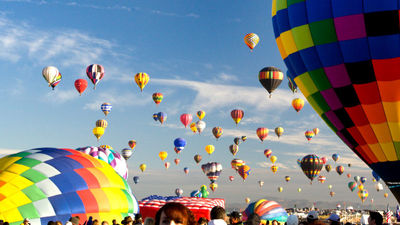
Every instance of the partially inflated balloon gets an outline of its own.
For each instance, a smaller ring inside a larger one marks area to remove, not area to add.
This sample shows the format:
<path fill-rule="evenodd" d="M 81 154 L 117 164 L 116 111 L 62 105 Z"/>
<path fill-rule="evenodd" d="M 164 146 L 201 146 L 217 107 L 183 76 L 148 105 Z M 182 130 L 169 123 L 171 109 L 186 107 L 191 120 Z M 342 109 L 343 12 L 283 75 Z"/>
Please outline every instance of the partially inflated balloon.
<path fill-rule="evenodd" d="M 137 84 L 141 91 L 143 91 L 143 89 L 147 84 L 149 80 L 150 79 L 148 74 L 143 72 L 141 72 L 136 74 L 134 79 L 135 79 L 136 84 Z"/>
<path fill-rule="evenodd" d="M 250 33 L 245 35 L 244 40 L 245 43 L 251 50 L 252 51 L 254 47 L 258 44 L 259 40 L 259 38 L 257 34 L 253 33 Z"/>
<path fill-rule="evenodd" d="M 168 155 L 169 154 L 165 151 L 161 151 L 161 153 L 160 151 L 158 155 L 159 157 L 163 162 L 167 157 Z"/>
<path fill-rule="evenodd" d="M 208 145 L 205 147 L 205 151 L 210 155 L 214 152 L 215 148 L 213 145 Z"/>
<path fill-rule="evenodd" d="M 109 103 L 104 103 L 101 105 L 101 109 L 105 115 L 106 116 L 109 114 L 112 108 L 112 105 Z"/>
<path fill-rule="evenodd" d="M 204 118 L 205 115 L 205 112 L 201 110 L 196 113 L 196 114 L 200 121 L 201 120 Z"/>
<path fill-rule="evenodd" d="M 80 95 L 85 91 L 88 85 L 88 82 L 84 79 L 77 79 L 74 84 L 76 89 Z"/>
<path fill-rule="evenodd" d="M 180 120 L 181 122 L 185 127 L 186 128 L 188 124 L 190 124 L 192 120 L 192 115 L 190 114 L 183 114 L 180 116 Z"/>
<path fill-rule="evenodd" d="M 235 123 L 238 124 L 241 120 L 243 118 L 244 114 L 243 110 L 237 109 L 235 109 L 231 111 L 231 116 Z"/>
<path fill-rule="evenodd" d="M 100 80 L 104 77 L 105 72 L 104 71 L 104 67 L 101 65 L 97 64 L 93 64 L 89 66 L 88 66 L 86 70 L 86 73 L 88 77 L 92 82 L 94 84 L 94 88 L 95 90 L 96 86 Z"/>
<path fill-rule="evenodd" d="M 284 75 L 281 70 L 275 67 L 266 67 L 259 71 L 259 80 L 262 85 L 268 92 L 270 94 L 269 97 L 271 97 L 272 92 L 281 84 Z"/>
<path fill-rule="evenodd" d="M 153 93 L 152 98 L 156 105 L 158 105 L 162 102 L 163 98 L 163 94 L 161 93 L 160 93 L 156 92 L 158 93 Z"/>
<path fill-rule="evenodd" d="M 265 140 L 268 135 L 268 131 L 269 132 L 268 128 L 262 127 L 261 128 L 257 128 L 256 133 L 260 140 L 263 142 L 263 140 Z"/>
<path fill-rule="evenodd" d="M 223 131 L 222 127 L 214 127 L 212 130 L 213 135 L 214 135 L 217 140 L 222 136 L 223 132 Z"/>
<path fill-rule="evenodd" d="M 105 129 L 101 127 L 96 127 L 93 129 L 93 133 L 96 137 L 98 141 L 104 133 L 105 131 Z"/>
<path fill-rule="evenodd" d="M 292 100 L 292 104 L 293 108 L 297 111 L 295 112 L 298 112 L 303 108 L 304 104 L 304 100 L 299 98 L 296 98 Z"/>
<path fill-rule="evenodd" d="M 142 172 L 144 172 L 146 170 L 147 166 L 146 164 L 140 164 L 140 166 L 139 167 Z"/>
<path fill-rule="evenodd" d="M 194 159 L 197 164 L 202 160 L 202 156 L 197 154 L 194 156 Z"/>
<path fill-rule="evenodd" d="M 243 165 L 239 167 L 238 172 L 239 174 L 243 179 L 244 180 L 250 175 L 251 171 L 250 167 L 246 165 Z"/>

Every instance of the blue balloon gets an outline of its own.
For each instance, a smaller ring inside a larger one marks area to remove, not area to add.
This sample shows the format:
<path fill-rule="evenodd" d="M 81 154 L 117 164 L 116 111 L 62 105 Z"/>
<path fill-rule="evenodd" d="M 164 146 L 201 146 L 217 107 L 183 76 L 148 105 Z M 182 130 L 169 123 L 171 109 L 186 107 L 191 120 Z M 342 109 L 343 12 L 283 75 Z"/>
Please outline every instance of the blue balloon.
<path fill-rule="evenodd" d="M 377 182 L 381 179 L 379 175 L 374 171 L 372 171 L 372 175 L 375 179 Z"/>
<path fill-rule="evenodd" d="M 363 185 L 367 180 L 367 178 L 365 177 L 362 177 L 361 176 L 360 181 Z"/>
<path fill-rule="evenodd" d="M 139 181 L 139 177 L 138 176 L 134 176 L 133 179 L 133 180 L 136 185 Z"/>
<path fill-rule="evenodd" d="M 158 121 L 158 114 L 156 113 L 153 114 L 153 119 L 156 121 Z"/>
<path fill-rule="evenodd" d="M 174 140 L 174 144 L 177 149 L 177 150 L 181 151 L 179 150 L 183 150 L 186 145 L 186 140 L 182 138 L 177 138 Z"/>
<path fill-rule="evenodd" d="M 198 190 L 195 190 L 191 192 L 190 196 L 193 197 L 197 197 L 201 198 L 202 197 L 202 193 Z"/>

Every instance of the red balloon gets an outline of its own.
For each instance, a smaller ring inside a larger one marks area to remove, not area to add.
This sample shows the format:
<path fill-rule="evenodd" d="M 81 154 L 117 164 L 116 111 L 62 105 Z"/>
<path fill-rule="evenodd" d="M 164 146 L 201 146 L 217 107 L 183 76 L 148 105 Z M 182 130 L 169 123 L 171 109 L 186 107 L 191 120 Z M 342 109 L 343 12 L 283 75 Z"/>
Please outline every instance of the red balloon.
<path fill-rule="evenodd" d="M 190 124 L 192 120 L 192 115 L 190 114 L 183 114 L 180 116 L 180 120 L 185 127 L 186 128 L 188 124 Z"/>
<path fill-rule="evenodd" d="M 78 91 L 80 95 L 84 92 L 88 85 L 88 82 L 84 79 L 77 79 L 75 82 L 75 87 L 77 91 Z"/>

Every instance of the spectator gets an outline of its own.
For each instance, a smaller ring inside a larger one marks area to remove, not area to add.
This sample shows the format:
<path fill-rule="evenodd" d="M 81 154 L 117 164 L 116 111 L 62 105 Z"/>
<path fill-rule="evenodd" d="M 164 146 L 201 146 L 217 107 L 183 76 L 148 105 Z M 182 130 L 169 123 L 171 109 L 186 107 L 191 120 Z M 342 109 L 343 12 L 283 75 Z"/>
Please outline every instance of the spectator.
<path fill-rule="evenodd" d="M 20 225 L 26 225 L 30 224 L 30 222 L 29 218 L 25 218 L 22 224 Z"/>
<path fill-rule="evenodd" d="M 234 211 L 233 212 L 229 214 L 229 223 L 232 225 L 243 225 L 242 218 L 242 214 L 240 212 Z"/>
<path fill-rule="evenodd" d="M 110 224 L 106 221 L 102 221 L 101 225 L 108 225 Z"/>
<path fill-rule="evenodd" d="M 171 202 L 166 204 L 157 211 L 155 218 L 155 225 L 196 225 L 195 217 L 194 216 L 192 212 L 185 206 L 179 203 L 177 203 Z"/>
<path fill-rule="evenodd" d="M 209 221 L 208 220 L 208 219 L 204 217 L 200 217 L 197 223 L 199 225 L 207 225 Z"/>
<path fill-rule="evenodd" d="M 208 225 L 227 225 L 227 217 L 226 212 L 224 208 L 220 206 L 217 206 L 213 207 L 210 213 L 210 217 L 211 219 L 208 223 Z"/>
<path fill-rule="evenodd" d="M 147 217 L 144 221 L 144 225 L 154 225 L 155 224 L 155 220 L 153 218 L 149 217 Z"/>
<path fill-rule="evenodd" d="M 370 211 L 369 213 L 370 215 L 368 219 L 368 224 L 371 225 L 382 225 L 383 221 L 383 218 L 381 214 L 375 211 Z"/>
<path fill-rule="evenodd" d="M 286 225 L 298 225 L 299 223 L 298 224 L 298 219 L 296 215 L 291 215 L 287 218 Z"/>
<path fill-rule="evenodd" d="M 128 225 L 133 225 L 134 221 L 130 216 L 126 216 L 124 219 L 124 220 L 121 221 L 121 224 Z"/>
<path fill-rule="evenodd" d="M 92 225 L 100 225 L 98 220 L 96 219 L 94 220 L 93 221 Z"/>
<path fill-rule="evenodd" d="M 272 223 L 272 225 L 279 225 L 278 221 L 277 220 L 273 220 Z"/>
<path fill-rule="evenodd" d="M 69 221 L 67 222 L 70 222 L 74 225 L 79 225 L 79 221 L 80 221 L 79 217 L 75 216 L 77 217 L 70 217 Z"/>
<path fill-rule="evenodd" d="M 313 210 L 309 212 L 307 216 L 307 223 L 310 224 L 314 224 L 318 219 L 318 212 Z"/>
<path fill-rule="evenodd" d="M 56 221 L 56 225 L 63 225 L 61 221 Z"/>
<path fill-rule="evenodd" d="M 113 225 L 119 225 L 116 221 L 116 219 L 113 219 L 112 222 Z"/>
<path fill-rule="evenodd" d="M 255 213 L 253 213 L 249 215 L 245 223 L 243 224 L 248 225 L 259 225 L 261 224 L 261 220 L 259 215 Z"/>
<path fill-rule="evenodd" d="M 133 224 L 138 225 L 143 225 L 143 218 L 141 214 L 136 214 L 135 217 L 135 223 Z"/>
<path fill-rule="evenodd" d="M 46 224 L 49 225 L 55 225 L 57 224 L 53 221 L 50 221 Z"/>
<path fill-rule="evenodd" d="M 340 218 L 337 214 L 333 213 L 329 216 L 328 220 L 330 223 L 330 225 L 340 225 Z"/>

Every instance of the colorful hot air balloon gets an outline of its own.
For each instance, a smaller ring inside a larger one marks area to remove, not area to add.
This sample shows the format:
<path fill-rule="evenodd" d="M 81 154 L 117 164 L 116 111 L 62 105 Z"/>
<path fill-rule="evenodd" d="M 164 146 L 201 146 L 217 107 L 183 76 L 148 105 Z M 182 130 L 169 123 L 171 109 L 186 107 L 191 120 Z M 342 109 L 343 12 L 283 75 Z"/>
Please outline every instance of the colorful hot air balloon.
<path fill-rule="evenodd" d="M 90 80 L 91 80 L 94 85 L 94 90 L 96 87 L 96 86 L 100 80 L 104 77 L 105 71 L 104 73 L 104 68 L 102 65 L 96 64 L 91 64 L 93 65 L 89 65 L 86 70 L 86 73 L 89 79 Z"/>
<path fill-rule="evenodd" d="M 363 185 L 367 180 L 367 178 L 365 177 L 362 177 L 361 176 L 360 181 Z"/>
<path fill-rule="evenodd" d="M 182 197 L 183 191 L 184 190 L 180 188 L 176 188 L 175 190 L 175 194 L 179 197 Z"/>
<path fill-rule="evenodd" d="M 301 163 L 301 167 L 304 173 L 311 181 L 312 182 L 314 178 L 318 176 L 323 166 L 323 162 L 320 160 L 318 156 L 314 155 L 307 155 L 302 159 Z"/>
<path fill-rule="evenodd" d="M 332 158 L 336 163 L 339 159 L 341 157 L 337 154 L 334 154 L 333 153 Z"/>
<path fill-rule="evenodd" d="M 278 166 L 274 165 L 271 166 L 271 171 L 275 174 L 277 172 Z"/>
<path fill-rule="evenodd" d="M 254 47 L 258 44 L 259 40 L 259 38 L 257 34 L 253 33 L 250 33 L 245 35 L 244 40 L 245 43 L 251 50 L 252 51 Z"/>
<path fill-rule="evenodd" d="M 287 71 L 287 77 L 289 81 L 288 82 L 288 86 L 290 90 L 291 90 L 293 94 L 296 92 L 297 92 L 297 86 L 294 81 L 289 77 L 292 75 L 288 74 L 291 72 Z"/>
<path fill-rule="evenodd" d="M 358 191 L 358 195 L 362 202 L 362 203 L 367 199 L 368 195 L 369 195 L 367 190 L 363 189 L 365 190 L 360 190 Z"/>
<path fill-rule="evenodd" d="M 359 177 L 361 176 L 355 176 L 354 179 L 357 183 L 359 183 L 361 178 Z"/>
<path fill-rule="evenodd" d="M 319 133 L 319 128 L 314 128 L 313 131 L 315 135 L 318 135 Z"/>
<path fill-rule="evenodd" d="M 104 103 L 101 105 L 101 109 L 105 115 L 106 116 L 111 112 L 112 106 L 110 103 Z"/>
<path fill-rule="evenodd" d="M 258 183 L 260 188 L 264 185 L 264 181 L 259 180 Z"/>
<path fill-rule="evenodd" d="M 272 150 L 270 149 L 265 149 L 264 152 L 264 156 L 265 154 L 266 158 L 269 158 L 271 156 L 272 152 Z"/>
<path fill-rule="evenodd" d="M 105 129 L 101 127 L 96 127 L 93 129 L 93 133 L 96 137 L 98 141 L 104 133 L 105 131 Z"/>
<path fill-rule="evenodd" d="M 325 157 L 321 157 L 321 159 L 324 165 L 325 163 L 326 165 L 327 159 L 328 161 L 327 157 L 323 156 Z"/>
<path fill-rule="evenodd" d="M 124 148 L 121 152 L 121 153 L 125 160 L 127 160 L 131 157 L 133 152 L 132 149 L 126 148 Z"/>
<path fill-rule="evenodd" d="M 142 172 L 144 172 L 146 170 L 147 166 L 146 164 L 140 164 L 140 166 L 139 167 Z"/>
<path fill-rule="evenodd" d="M 183 150 L 185 147 L 187 143 L 185 139 L 181 138 L 176 138 L 174 141 L 175 150 L 178 155 L 182 149 Z"/>
<path fill-rule="evenodd" d="M 133 150 L 135 147 L 137 143 L 135 140 L 129 140 L 128 143 L 129 147 Z"/>
<path fill-rule="evenodd" d="M 273 164 L 276 162 L 277 158 L 276 156 L 272 156 L 271 155 L 270 160 Z"/>
<path fill-rule="evenodd" d="M 98 127 L 101 127 L 105 129 L 106 127 L 107 129 L 108 123 L 106 120 L 102 119 L 101 120 L 97 120 L 95 124 L 97 128 Z"/>
<path fill-rule="evenodd" d="M 183 114 L 180 116 L 180 120 L 181 122 L 185 127 L 186 128 L 188 124 L 190 124 L 192 120 L 192 115 L 190 114 Z"/>
<path fill-rule="evenodd" d="M 259 137 L 259 138 L 263 143 L 263 139 L 264 141 L 268 135 L 269 132 L 268 128 L 260 127 L 261 128 L 257 128 L 256 132 L 258 137 Z"/>
<path fill-rule="evenodd" d="M 313 131 L 306 130 L 308 131 L 305 132 L 305 136 L 308 141 L 310 141 L 314 136 L 314 135 Z"/>
<path fill-rule="evenodd" d="M 158 93 L 153 93 L 152 98 L 156 105 L 158 105 L 162 102 L 163 98 L 163 94 L 161 93 L 160 93 L 156 92 Z"/>
<path fill-rule="evenodd" d="M 336 168 L 336 172 L 340 175 L 342 175 L 344 171 L 344 167 L 342 166 L 337 166 Z"/>
<path fill-rule="evenodd" d="M 160 152 L 159 152 L 158 156 L 159 156 L 162 161 L 163 161 L 167 158 L 168 154 L 166 151 L 162 151 Z"/>
<path fill-rule="evenodd" d="M 239 146 L 235 144 L 229 146 L 229 150 L 234 157 L 236 154 L 239 150 Z"/>
<path fill-rule="evenodd" d="M 234 180 L 234 176 L 229 176 L 229 180 L 232 181 Z"/>
<path fill-rule="evenodd" d="M 31 224 L 46 224 L 50 221 L 64 221 L 73 216 L 79 215 L 80 219 L 79 223 L 83 224 L 89 217 L 95 215 L 100 221 L 113 219 L 122 220 L 126 214 L 137 214 L 139 210 L 138 203 L 129 187 L 128 182 L 122 177 L 108 164 L 87 154 L 72 149 L 38 148 L 6 156 L 0 159 L 0 194 L 2 203 L 0 213 L 0 220 L 5 220 L 12 224 L 23 224 L 24 218 L 29 218 Z M 118 204 L 107 204 L 105 203 L 118 202 Z"/>
<path fill-rule="evenodd" d="M 285 176 L 285 181 L 288 182 L 292 179 L 291 178 L 290 176 Z"/>
<path fill-rule="evenodd" d="M 215 148 L 213 145 L 208 145 L 205 147 L 205 151 L 210 155 L 214 152 Z"/>
<path fill-rule="evenodd" d="M 245 200 L 246 204 L 249 204 L 251 200 L 249 199 L 251 198 L 246 197 Z"/>
<path fill-rule="evenodd" d="M 336 194 L 334 193 L 336 192 L 330 191 L 329 195 L 332 197 Z"/>
<path fill-rule="evenodd" d="M 364 185 L 363 184 L 359 184 L 358 187 L 359 190 L 364 190 Z"/>
<path fill-rule="evenodd" d="M 303 107 L 304 105 L 304 100 L 300 98 L 296 98 L 292 100 L 292 104 L 293 108 L 297 111 L 295 112 L 299 112 Z"/>
<path fill-rule="evenodd" d="M 244 143 L 247 139 L 247 136 L 242 136 L 241 139 Z"/>
<path fill-rule="evenodd" d="M 282 192 L 283 191 L 283 187 L 278 187 L 278 192 Z"/>
<path fill-rule="evenodd" d="M 222 166 L 220 163 L 216 162 L 208 162 L 210 163 L 203 164 L 201 167 L 203 171 L 212 183 L 214 183 L 219 177 L 222 171 Z"/>
<path fill-rule="evenodd" d="M 167 170 L 170 166 L 170 162 L 165 162 L 164 165 Z"/>
<path fill-rule="evenodd" d="M 88 85 L 88 82 L 84 79 L 77 79 L 74 84 L 76 89 L 80 95 L 85 91 Z"/>
<path fill-rule="evenodd" d="M 61 81 L 62 77 L 61 73 L 59 73 L 50 85 L 52 88 L 53 91 L 54 89 Z"/>
<path fill-rule="evenodd" d="M 222 136 L 223 132 L 223 131 L 222 127 L 214 127 L 212 130 L 213 135 L 214 135 L 217 140 Z"/>
<path fill-rule="evenodd" d="M 277 202 L 273 201 L 268 201 L 265 199 L 261 199 L 257 201 L 250 203 L 247 207 L 243 212 L 243 216 L 242 217 L 243 221 L 246 221 L 251 214 L 254 213 L 260 216 L 261 221 L 262 225 L 268 223 L 265 221 L 271 221 L 275 220 L 282 224 L 286 222 L 288 217 L 288 215 L 284 208 L 281 207 Z"/>
<path fill-rule="evenodd" d="M 272 92 L 281 84 L 284 75 L 281 70 L 275 67 L 264 67 L 259 73 L 259 80 L 262 85 L 268 92 L 270 94 L 269 97 L 271 97 Z"/>
<path fill-rule="evenodd" d="M 320 176 L 319 175 L 318 180 L 320 183 L 324 183 L 326 179 L 326 177 L 324 176 Z"/>
<path fill-rule="evenodd" d="M 194 159 L 197 164 L 202 160 L 202 156 L 197 154 L 194 156 Z"/>
<path fill-rule="evenodd" d="M 205 117 L 205 112 L 201 110 L 196 113 L 196 114 L 200 121 L 201 120 Z"/>
<path fill-rule="evenodd" d="M 332 167 L 330 166 L 332 165 L 329 164 L 325 165 L 325 168 L 327 172 L 330 172 Z"/>
<path fill-rule="evenodd" d="M 238 172 L 239 174 L 243 179 L 244 180 L 249 176 L 251 172 L 251 168 L 250 167 L 246 165 L 243 165 L 239 167 Z"/>
<path fill-rule="evenodd" d="M 185 174 L 188 174 L 189 172 L 189 168 L 188 167 L 184 167 L 183 171 L 184 171 Z"/>
<path fill-rule="evenodd" d="M 149 80 L 150 79 L 148 74 L 143 72 L 139 72 L 141 73 L 137 73 L 134 78 L 136 83 L 141 90 L 142 92 L 143 90 L 143 89 L 147 84 Z"/>
<path fill-rule="evenodd" d="M 234 138 L 234 142 L 237 146 L 238 145 L 241 143 L 241 138 L 237 137 Z"/>
<path fill-rule="evenodd" d="M 205 128 L 206 126 L 206 123 L 204 121 L 200 120 L 201 121 L 197 121 L 196 124 L 197 131 L 198 131 L 200 135 Z"/>
<path fill-rule="evenodd" d="M 193 121 L 190 125 L 190 128 L 194 134 L 195 132 L 196 134 L 197 130 L 196 123 L 194 122 Z"/>
<path fill-rule="evenodd" d="M 391 172 L 400 165 L 400 157 L 398 143 L 400 139 L 398 114 L 400 107 L 398 95 L 399 71 L 398 63 L 399 57 L 399 52 L 397 36 L 399 32 L 397 11 L 399 7 L 393 1 L 383 4 L 379 1 L 353 1 L 350 7 L 349 1 L 328 1 L 303 2 L 295 6 L 286 0 L 273 0 L 272 17 L 276 40 L 282 57 L 297 84 L 304 95 L 316 111 L 332 130 L 373 170 L 385 181 L 396 198 L 400 202 L 400 173 Z"/>
<path fill-rule="evenodd" d="M 244 114 L 243 110 L 235 109 L 231 111 L 231 116 L 232 118 L 236 124 L 236 125 L 240 122 L 244 115 Z"/>
<path fill-rule="evenodd" d="M 218 188 L 218 184 L 216 183 L 210 183 L 209 188 L 210 186 L 210 188 L 213 192 Z"/>
<path fill-rule="evenodd" d="M 158 114 L 156 113 L 154 113 L 153 116 L 154 121 L 158 121 Z"/>
<path fill-rule="evenodd" d="M 48 66 L 44 68 L 43 67 L 42 74 L 43 78 L 47 81 L 49 86 L 51 86 L 51 82 L 52 84 L 56 79 L 59 74 L 60 74 L 58 69 L 56 67 L 52 66 Z"/>
<path fill-rule="evenodd" d="M 231 162 L 231 166 L 234 170 L 238 171 L 239 168 L 243 165 L 245 165 L 245 162 L 243 160 L 239 159 L 233 159 Z"/>
<path fill-rule="evenodd" d="M 174 161 L 176 165 L 178 165 L 180 161 L 180 159 L 179 158 L 175 158 Z"/>
<path fill-rule="evenodd" d="M 300 168 L 301 168 L 301 162 L 302 158 L 298 158 L 300 159 L 297 159 L 297 163 Z"/>
<path fill-rule="evenodd" d="M 348 172 L 346 176 L 349 178 L 351 178 L 351 174 L 349 173 Z"/>
<path fill-rule="evenodd" d="M 157 115 L 157 118 L 160 123 L 163 124 L 167 118 L 167 114 L 163 112 L 159 112 Z"/>
<path fill-rule="evenodd" d="M 278 137 L 279 139 L 280 137 L 284 132 L 284 129 L 281 127 L 276 127 L 275 129 L 275 133 Z"/>
<path fill-rule="evenodd" d="M 349 189 L 353 192 L 357 187 L 358 186 L 356 182 L 352 181 L 348 183 L 348 185 Z"/>

